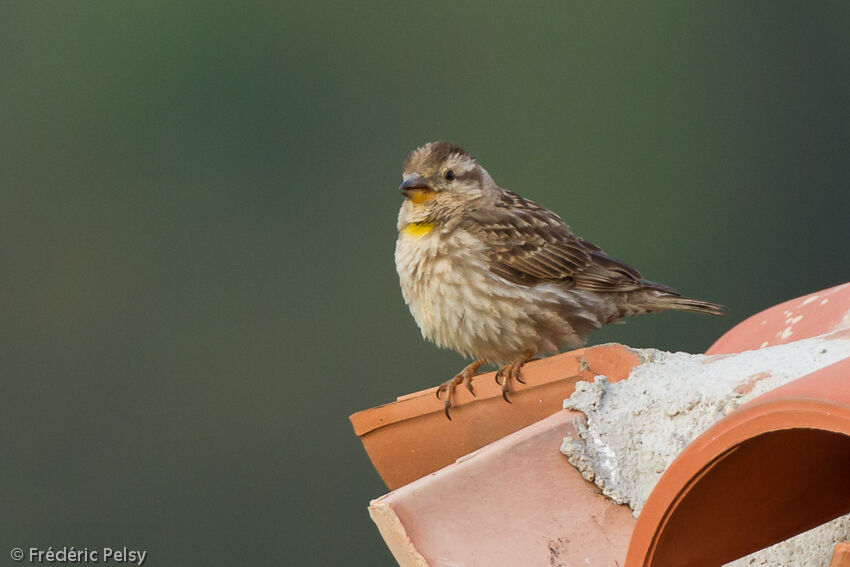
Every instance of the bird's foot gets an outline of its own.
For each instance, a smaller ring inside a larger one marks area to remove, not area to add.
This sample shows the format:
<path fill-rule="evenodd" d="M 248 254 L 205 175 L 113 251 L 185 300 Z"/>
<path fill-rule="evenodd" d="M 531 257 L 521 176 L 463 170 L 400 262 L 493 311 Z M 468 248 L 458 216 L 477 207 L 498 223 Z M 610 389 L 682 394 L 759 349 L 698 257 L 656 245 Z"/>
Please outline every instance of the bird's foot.
<path fill-rule="evenodd" d="M 458 384 L 463 383 L 473 396 L 476 395 L 473 389 L 471 381 L 476 374 L 477 370 L 484 364 L 484 360 L 477 360 L 466 366 L 461 372 L 459 372 L 456 376 L 440 385 L 436 391 L 436 397 L 443 400 L 444 404 L 444 412 L 447 418 L 451 421 L 450 411 L 452 399 L 454 396 L 454 390 Z"/>
<path fill-rule="evenodd" d="M 521 370 L 522 366 L 534 358 L 532 355 L 533 353 L 526 352 L 511 361 L 507 364 L 499 368 L 495 376 L 495 382 L 501 386 L 502 396 L 506 402 L 511 403 L 508 397 L 508 393 L 510 388 L 510 382 L 512 379 L 522 384 L 526 384 L 521 375 Z"/>

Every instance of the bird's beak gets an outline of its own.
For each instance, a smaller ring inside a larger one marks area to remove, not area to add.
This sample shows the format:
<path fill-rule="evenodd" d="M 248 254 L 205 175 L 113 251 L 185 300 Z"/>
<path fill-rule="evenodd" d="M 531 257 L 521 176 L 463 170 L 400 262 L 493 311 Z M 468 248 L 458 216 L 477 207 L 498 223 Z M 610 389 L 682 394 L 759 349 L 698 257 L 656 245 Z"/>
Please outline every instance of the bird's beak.
<path fill-rule="evenodd" d="M 399 187 L 405 198 L 411 201 L 415 204 L 421 204 L 434 198 L 434 191 L 426 179 L 420 173 L 413 173 L 403 180 L 403 182 Z"/>

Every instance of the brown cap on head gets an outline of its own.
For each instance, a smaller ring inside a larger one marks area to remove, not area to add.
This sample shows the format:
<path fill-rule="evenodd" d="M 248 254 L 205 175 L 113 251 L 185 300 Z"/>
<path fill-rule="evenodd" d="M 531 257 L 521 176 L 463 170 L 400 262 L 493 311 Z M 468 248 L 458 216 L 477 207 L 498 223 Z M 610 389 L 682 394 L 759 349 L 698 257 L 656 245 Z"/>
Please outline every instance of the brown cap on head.
<path fill-rule="evenodd" d="M 445 141 L 430 142 L 414 150 L 409 154 L 404 163 L 404 171 L 421 171 L 437 169 L 450 155 L 456 154 L 468 158 L 474 159 L 467 151 L 452 143 Z"/>

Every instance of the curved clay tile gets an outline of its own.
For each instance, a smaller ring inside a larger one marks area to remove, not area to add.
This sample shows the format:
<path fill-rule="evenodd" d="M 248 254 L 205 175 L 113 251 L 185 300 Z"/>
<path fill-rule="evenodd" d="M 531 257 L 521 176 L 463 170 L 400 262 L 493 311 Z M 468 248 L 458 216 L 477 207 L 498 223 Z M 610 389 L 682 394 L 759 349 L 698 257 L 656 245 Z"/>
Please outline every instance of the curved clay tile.
<path fill-rule="evenodd" d="M 758 397 L 719 422 L 686 447 L 660 479 L 640 515 L 631 539 L 626 566 L 693 566 L 720 565 L 781 541 L 850 512 L 850 359 L 845 359 Z"/>
<path fill-rule="evenodd" d="M 734 353 L 777 345 L 820 335 L 840 329 L 850 328 L 850 282 L 821 291 L 793 299 L 774 306 L 748 318 L 723 335 L 705 353 L 710 355 Z"/>
<path fill-rule="evenodd" d="M 511 405 L 501 399 L 501 390 L 494 380 L 495 372 L 478 375 L 473 380 L 475 398 L 463 386 L 456 389 L 456 405 L 452 409 L 452 422 L 445 418 L 442 402 L 435 397 L 435 388 L 400 397 L 394 402 L 356 413 L 350 416 L 355 433 L 359 436 L 375 468 L 388 487 L 393 490 L 450 464 L 459 458 L 557 412 L 562 409 L 564 399 L 571 395 L 578 380 L 593 380 L 596 375 L 605 374 L 611 382 L 626 378 L 639 360 L 629 349 L 619 345 L 602 345 L 565 353 L 530 363 L 522 369 L 526 384 L 512 384 Z"/>

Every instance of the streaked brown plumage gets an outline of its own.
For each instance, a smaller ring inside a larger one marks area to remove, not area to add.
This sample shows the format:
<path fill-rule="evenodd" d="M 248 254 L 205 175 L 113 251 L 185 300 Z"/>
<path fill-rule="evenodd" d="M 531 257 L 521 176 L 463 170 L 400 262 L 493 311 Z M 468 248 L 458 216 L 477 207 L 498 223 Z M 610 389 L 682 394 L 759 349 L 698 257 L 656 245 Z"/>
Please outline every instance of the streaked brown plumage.
<path fill-rule="evenodd" d="M 401 189 L 406 198 L 399 213 L 396 264 L 404 297 L 425 338 L 474 358 L 474 362 L 438 389 L 448 417 L 454 388 L 462 382 L 471 389 L 470 379 L 484 362 L 502 364 L 497 374 L 506 401 L 511 379 L 521 380 L 521 366 L 536 356 L 583 344 L 588 333 L 607 323 L 638 314 L 675 309 L 723 316 L 724 308 L 716 304 L 682 297 L 670 287 L 643 279 L 639 272 L 605 254 L 600 248 L 575 235 L 559 216 L 544 207 L 497 186 L 488 173 L 470 154 L 449 142 L 432 142 L 412 151 L 405 162 Z"/>

